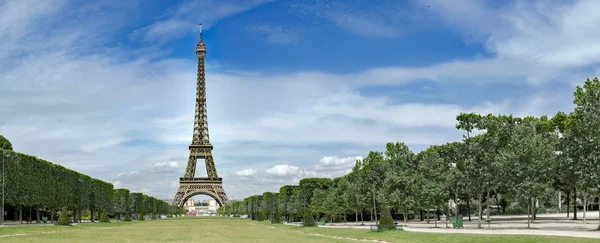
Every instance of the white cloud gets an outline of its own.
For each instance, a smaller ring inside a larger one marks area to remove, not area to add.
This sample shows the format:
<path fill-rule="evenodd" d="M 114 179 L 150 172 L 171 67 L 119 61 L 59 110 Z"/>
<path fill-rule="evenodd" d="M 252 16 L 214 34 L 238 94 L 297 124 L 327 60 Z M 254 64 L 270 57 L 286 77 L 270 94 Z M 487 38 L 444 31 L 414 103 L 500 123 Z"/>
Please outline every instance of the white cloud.
<path fill-rule="evenodd" d="M 266 41 L 273 44 L 285 45 L 292 44 L 296 44 L 299 39 L 299 35 L 298 31 L 288 28 L 284 28 L 280 26 L 266 25 L 253 25 L 249 27 L 249 31 L 256 31 L 266 35 Z"/>
<path fill-rule="evenodd" d="M 296 4 L 292 4 L 292 10 L 297 13 L 310 16 L 314 15 L 325 19 L 338 27 L 354 34 L 371 37 L 388 38 L 395 37 L 401 34 L 401 30 L 406 28 L 405 24 L 411 15 L 396 2 L 392 1 L 381 1 L 376 4 L 361 5 L 359 4 L 350 4 L 346 2 L 336 1 L 323 0 L 319 1 L 302 1 Z"/>
<path fill-rule="evenodd" d="M 175 161 L 169 161 L 165 162 L 159 162 L 155 164 L 154 163 L 154 167 L 158 168 L 163 167 L 168 167 L 175 168 L 179 167 L 177 162 Z"/>
<path fill-rule="evenodd" d="M 247 169 L 238 171 L 237 170 L 234 174 L 238 176 L 245 177 L 247 177 L 255 175 L 257 171 L 255 169 L 249 168 L 251 169 Z"/>
<path fill-rule="evenodd" d="M 241 1 L 237 0 L 191 0 L 183 3 L 167 12 L 165 17 L 149 25 L 136 30 L 130 34 L 130 38 L 151 42 L 156 42 L 163 43 L 171 40 L 178 39 L 190 33 L 198 30 L 198 25 L 201 21 L 203 25 L 203 30 L 207 30 L 222 19 L 238 14 L 273 0 L 245 0 Z"/>
<path fill-rule="evenodd" d="M 299 172 L 299 168 L 295 166 L 293 166 L 286 164 L 282 164 L 284 165 L 276 165 L 271 168 L 267 169 L 265 172 L 268 174 L 279 176 L 295 175 L 296 174 Z"/>
<path fill-rule="evenodd" d="M 316 166 L 317 170 L 324 171 L 342 173 L 346 173 L 353 168 L 357 160 L 361 160 L 364 159 L 360 156 L 341 158 L 336 157 L 338 156 L 327 156 L 322 158 Z"/>

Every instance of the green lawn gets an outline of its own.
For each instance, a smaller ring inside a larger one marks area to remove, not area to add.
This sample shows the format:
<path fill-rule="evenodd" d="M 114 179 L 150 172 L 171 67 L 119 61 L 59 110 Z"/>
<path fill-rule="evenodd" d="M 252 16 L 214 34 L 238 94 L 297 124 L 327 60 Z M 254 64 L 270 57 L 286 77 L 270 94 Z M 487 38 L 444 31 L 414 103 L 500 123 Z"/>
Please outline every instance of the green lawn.
<path fill-rule="evenodd" d="M 75 226 L 12 226 L 0 228 L 0 241 L 5 242 L 173 242 L 198 241 L 209 239 L 213 242 L 284 242 L 288 243 L 317 242 L 356 242 L 347 240 L 311 235 L 306 233 L 313 233 L 331 236 L 338 236 L 361 239 L 370 239 L 383 240 L 391 242 L 529 242 L 542 242 L 546 243 L 561 242 L 598 242 L 598 239 L 571 238 L 557 237 L 492 235 L 452 234 L 433 234 L 397 231 L 376 233 L 365 230 L 349 229 L 305 228 L 293 226 L 275 225 L 268 223 L 259 223 L 246 220 L 226 218 L 216 218 L 192 217 L 138 222 L 99 224 L 87 224 Z"/>

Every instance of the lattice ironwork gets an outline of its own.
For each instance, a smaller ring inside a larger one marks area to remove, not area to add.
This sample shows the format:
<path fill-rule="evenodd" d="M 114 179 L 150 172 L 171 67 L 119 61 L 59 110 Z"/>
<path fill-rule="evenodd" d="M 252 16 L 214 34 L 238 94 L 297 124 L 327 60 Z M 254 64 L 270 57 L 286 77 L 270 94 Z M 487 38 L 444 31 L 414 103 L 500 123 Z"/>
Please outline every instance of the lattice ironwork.
<path fill-rule="evenodd" d="M 190 152 L 184 175 L 180 180 L 180 186 L 176 193 L 172 202 L 173 205 L 182 206 L 191 197 L 195 195 L 206 195 L 215 199 L 219 205 L 227 204 L 229 200 L 222 186 L 222 178 L 219 178 L 212 154 L 213 147 L 210 142 L 208 128 L 206 102 L 206 87 L 204 58 L 206 53 L 206 46 L 202 39 L 202 35 L 200 31 L 200 39 L 196 47 L 196 53 L 198 58 L 195 113 L 192 142 L 189 148 Z M 207 173 L 207 177 L 195 177 L 197 158 L 203 158 L 205 162 Z"/>

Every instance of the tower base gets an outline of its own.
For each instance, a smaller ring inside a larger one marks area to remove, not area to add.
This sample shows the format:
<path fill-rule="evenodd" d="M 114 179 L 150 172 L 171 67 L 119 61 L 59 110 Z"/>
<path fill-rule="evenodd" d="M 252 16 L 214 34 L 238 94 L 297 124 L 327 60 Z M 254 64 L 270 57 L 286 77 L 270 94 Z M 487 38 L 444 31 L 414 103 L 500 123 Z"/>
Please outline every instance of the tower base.
<path fill-rule="evenodd" d="M 222 206 L 229 203 L 229 200 L 222 186 L 222 178 L 210 178 L 206 177 L 186 178 L 181 177 L 180 180 L 180 184 L 179 188 L 176 193 L 172 202 L 172 205 L 183 207 L 186 201 L 190 198 L 197 195 L 206 195 L 215 199 L 220 206 Z"/>

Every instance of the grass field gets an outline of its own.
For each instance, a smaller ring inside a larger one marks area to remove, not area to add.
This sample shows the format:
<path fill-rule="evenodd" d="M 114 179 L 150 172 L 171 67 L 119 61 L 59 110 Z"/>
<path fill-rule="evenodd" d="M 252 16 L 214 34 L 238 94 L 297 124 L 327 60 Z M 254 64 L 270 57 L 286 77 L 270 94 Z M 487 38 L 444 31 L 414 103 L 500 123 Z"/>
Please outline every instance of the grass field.
<path fill-rule="evenodd" d="M 213 242 L 280 242 L 291 243 L 314 242 L 356 242 L 348 239 L 336 239 L 335 236 L 356 239 L 366 239 L 381 240 L 391 242 L 450 242 L 542 242 L 546 243 L 561 242 L 598 242 L 598 239 L 532 236 L 490 235 L 456 234 L 435 234 L 398 231 L 392 232 L 371 232 L 367 230 L 349 229 L 314 228 L 304 228 L 295 226 L 275 225 L 268 223 L 259 223 L 246 220 L 227 218 L 214 218 L 194 217 L 192 218 L 175 218 L 171 219 L 136 222 L 101 224 L 88 224 L 73 226 L 11 226 L 0 228 L 0 242 L 173 242 L 200 241 L 204 239 L 209 239 Z"/>

